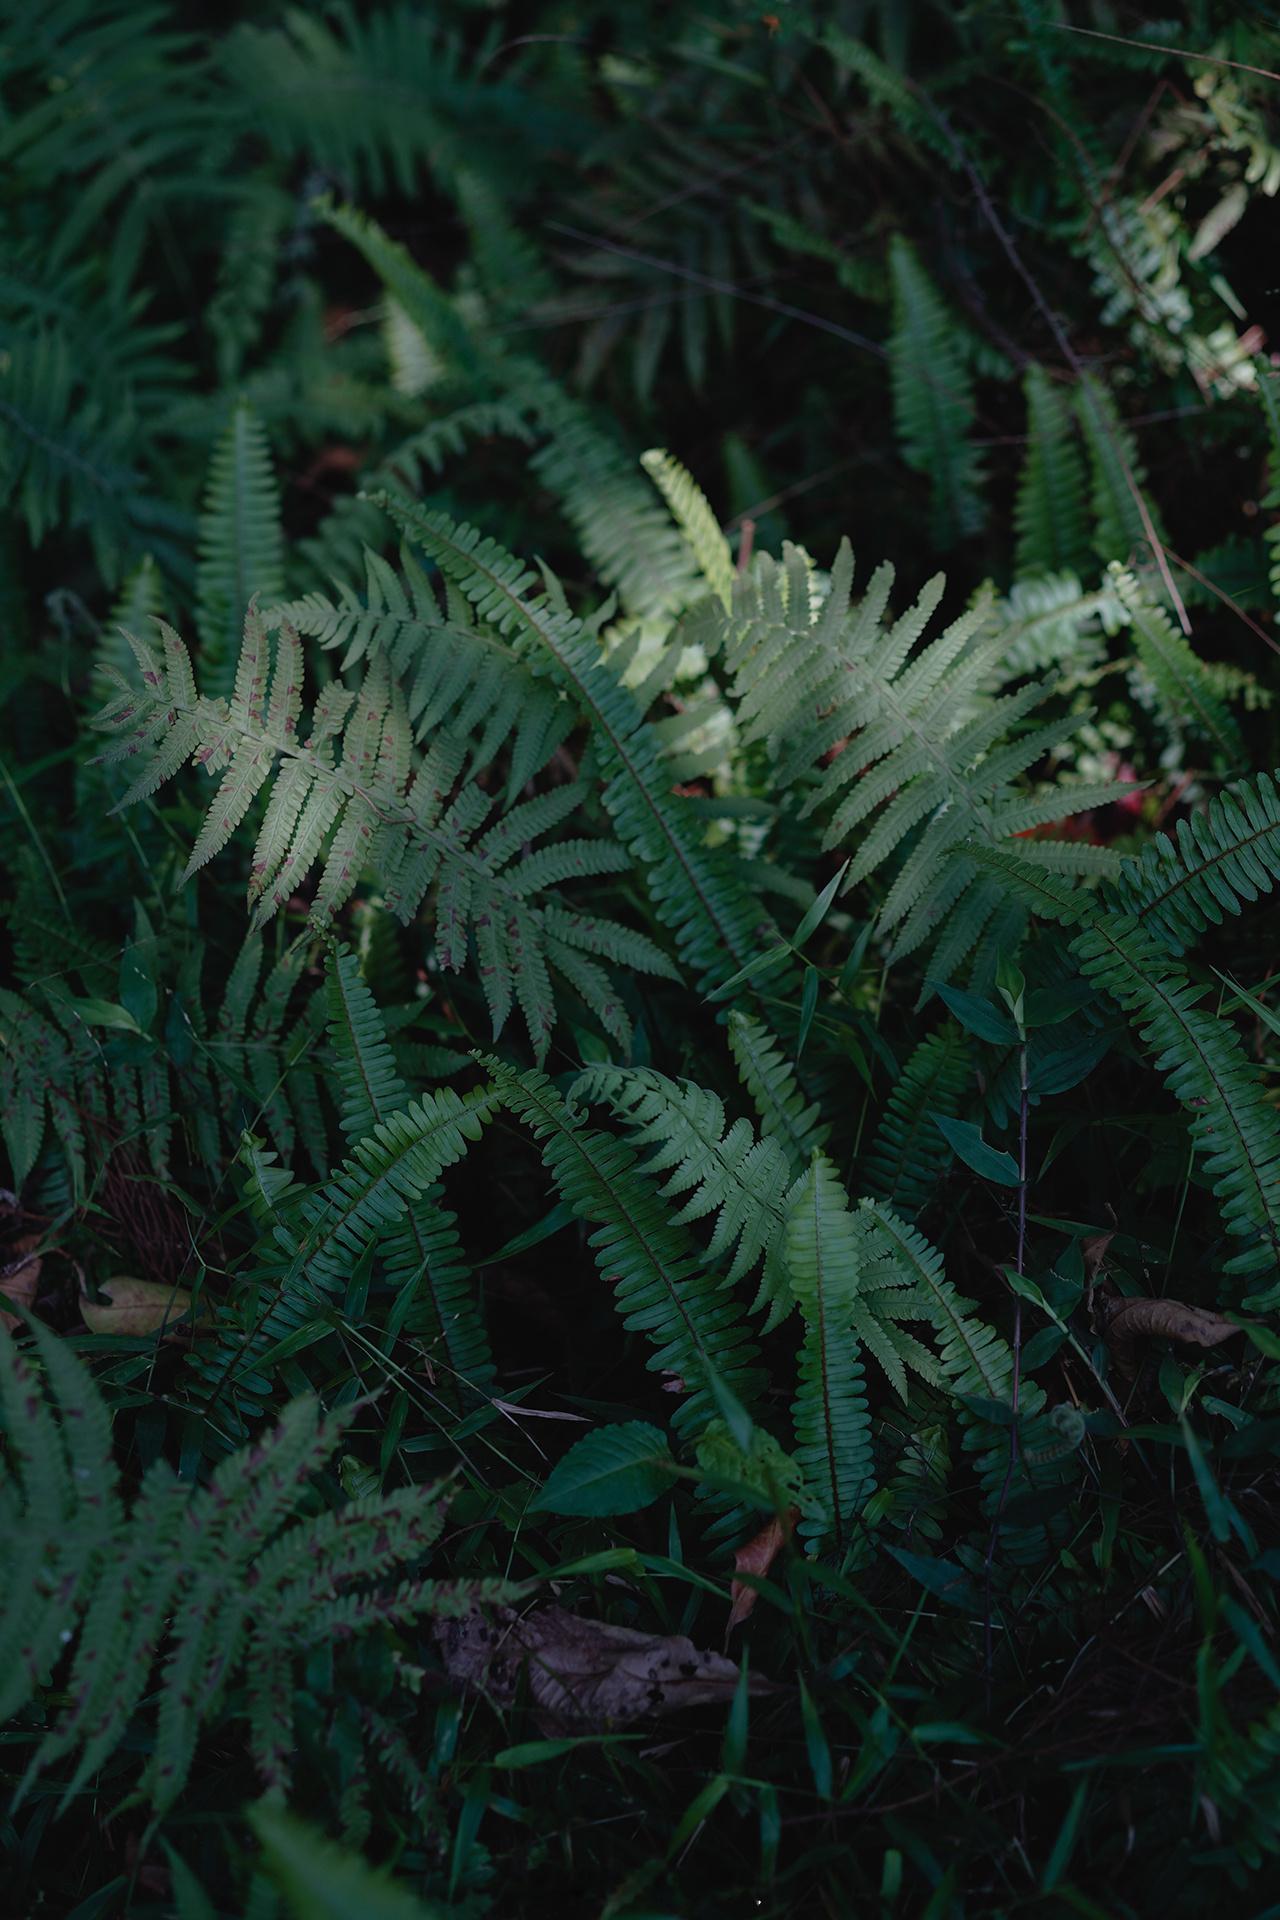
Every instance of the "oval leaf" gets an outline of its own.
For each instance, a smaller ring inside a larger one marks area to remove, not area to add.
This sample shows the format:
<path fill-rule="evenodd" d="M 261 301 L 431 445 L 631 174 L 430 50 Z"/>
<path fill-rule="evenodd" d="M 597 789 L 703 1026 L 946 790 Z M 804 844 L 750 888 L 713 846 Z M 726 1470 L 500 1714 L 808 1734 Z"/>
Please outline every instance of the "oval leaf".
<path fill-rule="evenodd" d="M 632 1512 L 650 1504 L 668 1488 L 677 1470 L 664 1435 L 659 1429 L 644 1422 L 630 1422 L 601 1429 L 582 1438 L 559 1463 L 532 1505 L 536 1509 L 589 1518 Z"/>

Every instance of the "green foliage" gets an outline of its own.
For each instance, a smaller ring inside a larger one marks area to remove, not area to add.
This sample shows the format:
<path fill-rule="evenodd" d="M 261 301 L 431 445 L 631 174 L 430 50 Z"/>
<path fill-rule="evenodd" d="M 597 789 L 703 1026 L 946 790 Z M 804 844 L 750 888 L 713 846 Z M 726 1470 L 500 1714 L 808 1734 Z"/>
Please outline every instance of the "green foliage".
<path fill-rule="evenodd" d="M 1269 274 L 1280 167 L 1266 23 L 1216 2 L 1073 33 L 1055 6 L 648 7 L 463 7 L 177 8 L 60 0 L 39 21 L 0 0 L 0 501 L 0 1540 L 8 1805 L 0 1846 L 13 1911 L 138 1915 L 591 1912 L 1198 1915 L 1225 1897 L 1264 1905 L 1280 1840 L 1276 1766 L 1280 1232 L 1276 946 L 1280 740 L 1268 681 L 1280 454 Z M 862 578 L 848 537 L 891 560 Z"/>

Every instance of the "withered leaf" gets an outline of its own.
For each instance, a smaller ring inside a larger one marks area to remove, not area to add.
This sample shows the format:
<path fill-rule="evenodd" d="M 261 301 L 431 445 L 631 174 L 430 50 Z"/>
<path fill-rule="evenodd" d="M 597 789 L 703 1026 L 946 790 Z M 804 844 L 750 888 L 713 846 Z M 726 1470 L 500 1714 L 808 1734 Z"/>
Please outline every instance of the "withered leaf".
<path fill-rule="evenodd" d="M 482 1691 L 499 1707 L 511 1704 L 524 1669 L 543 1731 L 549 1735 L 591 1729 L 605 1729 L 701 1704 L 728 1701 L 739 1680 L 737 1664 L 716 1653 L 698 1650 L 686 1636 L 658 1636 L 574 1615 L 554 1605 L 520 1616 L 510 1608 L 478 1609 L 460 1619 L 441 1621 L 434 1630 L 446 1670 L 455 1683 Z M 772 1692 L 772 1684 L 752 1675 L 753 1693 Z"/>
<path fill-rule="evenodd" d="M 106 1296 L 107 1304 L 81 1298 L 81 1314 L 90 1331 L 101 1334 L 140 1336 L 165 1328 L 165 1339 L 181 1338 L 193 1329 L 189 1318 L 192 1302 L 190 1293 L 183 1289 L 126 1276 L 116 1276 L 101 1283 L 100 1292 Z"/>
<path fill-rule="evenodd" d="M 1103 1331 L 1119 1373 L 1130 1379 L 1136 1377 L 1140 1362 L 1142 1342 L 1154 1338 L 1164 1338 L 1188 1345 L 1211 1348 L 1240 1333 L 1242 1328 L 1219 1314 L 1172 1299 L 1125 1298 L 1112 1310 Z"/>
<path fill-rule="evenodd" d="M 754 1536 L 735 1552 L 735 1567 L 737 1574 L 765 1575 L 790 1535 L 799 1511 L 792 1507 L 784 1517 L 776 1515 Z M 736 1626 L 742 1623 L 753 1611 L 758 1596 L 755 1588 L 735 1577 L 731 1585 L 731 1607 L 726 1627 L 726 1642 Z"/>

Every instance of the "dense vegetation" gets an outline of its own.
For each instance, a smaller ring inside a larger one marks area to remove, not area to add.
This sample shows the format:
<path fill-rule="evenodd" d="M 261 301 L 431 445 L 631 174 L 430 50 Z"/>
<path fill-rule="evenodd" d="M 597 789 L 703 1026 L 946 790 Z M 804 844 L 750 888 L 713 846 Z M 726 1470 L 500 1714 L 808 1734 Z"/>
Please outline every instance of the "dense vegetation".
<path fill-rule="evenodd" d="M 1280 914 L 1280 358 L 1280 20 L 1268 6 L 1184 0 L 1159 17 L 1105 0 L 799 0 L 772 13 L 739 4 L 179 6 L 3 0 L 0 40 L 0 821 L 0 1375 L 4 1882 L 14 1912 L 63 1916 L 778 1916 L 1198 1916 L 1227 1899 L 1260 1916 L 1280 1879 Z"/>

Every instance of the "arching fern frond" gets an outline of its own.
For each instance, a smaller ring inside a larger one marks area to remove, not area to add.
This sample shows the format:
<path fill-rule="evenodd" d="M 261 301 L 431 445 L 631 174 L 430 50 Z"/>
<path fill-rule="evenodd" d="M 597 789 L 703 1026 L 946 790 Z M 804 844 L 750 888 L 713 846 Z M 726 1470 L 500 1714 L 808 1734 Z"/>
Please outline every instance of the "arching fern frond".
<path fill-rule="evenodd" d="M 658 917 L 673 929 L 682 959 L 708 983 L 720 982 L 747 965 L 771 931 L 755 902 L 739 880 L 730 854 L 710 846 L 689 804 L 671 792 L 653 736 L 631 695 L 620 683 L 582 623 L 535 587 L 533 576 L 496 543 L 446 518 L 388 501 L 388 509 L 459 587 L 494 631 L 507 636 L 537 672 L 546 673 L 571 699 L 591 728 L 604 780 L 603 801 L 623 842 L 645 879 Z"/>
<path fill-rule="evenodd" d="M 648 1363 L 651 1369 L 676 1376 L 685 1388 L 674 1418 L 680 1429 L 698 1428 L 718 1411 L 711 1380 L 713 1373 L 745 1404 L 750 1405 L 762 1384 L 755 1351 L 732 1297 L 709 1270 L 700 1246 L 671 1218 L 661 1196 L 642 1176 L 635 1153 L 625 1144 L 579 1123 L 545 1075 L 515 1070 L 495 1060 L 484 1061 L 507 1108 L 532 1131 L 564 1201 L 577 1216 L 595 1229 L 589 1237 L 601 1275 L 613 1285 L 626 1328 L 643 1332 L 656 1348 Z"/>
<path fill-rule="evenodd" d="M 443 614 L 429 582 L 406 548 L 401 554 L 402 573 L 367 547 L 365 596 L 346 584 L 336 582 L 337 600 L 318 592 L 267 610 L 268 624 L 290 624 L 328 650 L 343 649 L 341 671 L 381 654 L 395 680 L 403 688 L 407 715 L 420 742 L 441 728 L 470 744 L 465 767 L 474 776 L 505 749 L 510 755 L 506 794 L 512 799 L 547 762 L 570 730 L 574 713 L 552 685 L 535 677 L 492 632 L 471 618 L 465 600 Z"/>
<path fill-rule="evenodd" d="M 494 1370 L 486 1331 L 454 1215 L 443 1205 L 443 1188 L 436 1184 L 410 1199 L 402 1218 L 378 1238 L 378 1254 L 394 1296 L 394 1323 L 425 1346 L 446 1399 L 459 1403 L 458 1384 L 486 1389 Z M 361 1140 L 410 1104 L 408 1092 L 397 1071 L 381 1013 L 363 977 L 355 955 L 338 948 L 331 953 L 326 978 L 329 1037 L 342 1095 L 342 1125 L 349 1139 Z"/>
<path fill-rule="evenodd" d="M 758 1020 L 737 1008 L 728 1015 L 729 1045 L 741 1080 L 758 1113 L 763 1134 L 778 1143 L 795 1178 L 806 1168 L 814 1151 L 824 1145 L 831 1128 L 821 1123 L 818 1103 L 806 1104 L 794 1073 L 774 1038 Z"/>
<path fill-rule="evenodd" d="M 932 944 L 931 974 L 944 983 L 977 942 L 999 905 L 1000 889 L 968 856 L 969 843 L 1003 843 L 1075 811 L 1117 798 L 1118 786 L 1027 791 L 1018 780 L 1080 723 L 1072 715 L 1030 728 L 1023 724 L 1049 690 L 1035 683 L 993 696 L 987 689 L 1003 658 L 1005 638 L 982 601 L 923 646 L 919 644 L 943 589 L 936 578 L 894 623 L 884 625 L 894 571 L 879 567 L 858 606 L 851 605 L 853 554 L 844 542 L 823 599 L 806 556 L 787 546 L 781 568 L 762 556 L 749 578 L 735 583 L 733 610 L 719 625 L 742 739 L 767 746 L 777 784 L 803 787 L 802 815 L 823 810 L 825 848 L 857 835 L 845 882 L 849 888 L 894 863 L 878 918 L 896 957 Z M 1095 873 L 1117 864 L 1105 851 L 1066 841 L 1041 843 L 1037 854 L 1066 872 Z"/>
<path fill-rule="evenodd" d="M 553 788 L 490 822 L 494 799 L 473 783 L 452 792 L 463 750 L 445 734 L 415 769 L 408 713 L 381 656 L 373 660 L 358 695 L 331 681 L 316 703 L 305 743 L 299 737 L 303 690 L 301 644 L 295 629 L 283 624 L 273 646 L 260 617 L 251 607 L 231 701 L 197 695 L 189 655 L 173 629 L 161 625 L 163 664 L 147 644 L 130 636 L 145 685 L 140 696 L 126 685 L 95 723 L 119 737 L 102 759 L 144 761 L 120 807 L 155 791 L 189 759 L 223 776 L 187 866 L 187 878 L 227 844 L 261 790 L 270 789 L 253 857 L 248 889 L 258 927 L 288 901 L 323 857 L 312 915 L 326 922 L 346 903 L 366 868 L 381 874 L 389 906 L 407 923 L 433 889 L 437 949 L 442 966 L 462 969 L 474 936 L 482 987 L 496 1036 L 518 1003 L 539 1057 L 545 1052 L 556 1014 L 550 969 L 567 980 L 611 1034 L 625 1044 L 627 1018 L 599 958 L 649 972 L 671 973 L 670 963 L 652 941 L 612 921 L 576 911 L 553 895 L 569 879 L 619 871 L 628 861 L 615 842 L 577 838 L 542 846 L 513 865 L 518 855 L 575 810 L 582 796 L 576 785 Z"/>
<path fill-rule="evenodd" d="M 1244 756 L 1239 730 L 1202 663 L 1184 637 L 1176 631 L 1168 615 L 1144 593 L 1134 576 L 1114 561 L 1108 569 L 1109 580 L 1130 624 L 1139 661 L 1152 682 L 1167 725 L 1210 744 L 1227 767 L 1238 768 Z"/>
<path fill-rule="evenodd" d="M 1161 832 L 1135 856 L 1125 857 L 1120 873 L 1105 890 L 1116 906 L 1142 920 L 1144 928 L 1177 954 L 1193 943 L 1210 925 L 1222 925 L 1225 915 L 1236 915 L 1280 885 L 1280 788 L 1274 775 L 1261 773 L 1210 799 L 1204 809 L 1177 821 L 1174 838 Z"/>

